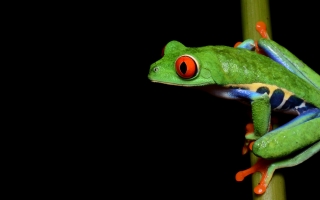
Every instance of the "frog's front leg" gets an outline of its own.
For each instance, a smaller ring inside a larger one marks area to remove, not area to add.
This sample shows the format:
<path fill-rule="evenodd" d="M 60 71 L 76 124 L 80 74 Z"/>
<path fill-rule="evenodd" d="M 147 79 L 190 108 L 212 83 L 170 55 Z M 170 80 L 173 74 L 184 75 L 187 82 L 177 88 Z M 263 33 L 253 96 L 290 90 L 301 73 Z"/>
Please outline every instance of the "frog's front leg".
<path fill-rule="evenodd" d="M 256 45 L 253 39 L 248 39 L 242 42 L 239 42 L 234 45 L 234 47 L 239 48 L 241 48 L 253 51 L 254 49 L 255 51 Z"/>
<path fill-rule="evenodd" d="M 226 93 L 226 98 L 237 99 L 247 99 L 251 101 L 252 116 L 254 127 L 254 134 L 250 134 L 250 140 L 255 140 L 259 138 L 269 131 L 270 124 L 270 120 L 271 110 L 270 99 L 268 95 L 269 94 L 263 93 L 263 94 L 244 89 L 228 89 Z"/>

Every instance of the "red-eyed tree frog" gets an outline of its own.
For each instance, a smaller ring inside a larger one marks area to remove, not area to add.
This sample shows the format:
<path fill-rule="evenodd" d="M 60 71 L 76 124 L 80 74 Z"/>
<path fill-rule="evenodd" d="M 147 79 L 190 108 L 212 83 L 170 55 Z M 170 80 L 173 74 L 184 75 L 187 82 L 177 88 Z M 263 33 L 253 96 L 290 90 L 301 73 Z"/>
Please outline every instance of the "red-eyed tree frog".
<path fill-rule="evenodd" d="M 246 134 L 246 139 L 253 140 L 252 152 L 261 159 L 252 167 L 247 170 L 241 171 L 236 174 L 236 179 L 240 181 L 250 174 L 259 171 L 263 174 L 260 183 L 254 190 L 257 195 L 264 193 L 276 169 L 298 165 L 320 151 L 320 76 L 286 49 L 280 45 L 266 37 L 261 39 L 256 43 L 250 39 L 245 41 L 235 48 L 226 46 L 209 46 L 193 48 L 185 46 L 177 41 L 171 41 L 165 46 L 163 57 L 151 65 L 148 77 L 152 82 L 178 86 L 198 88 L 218 97 L 249 102 L 251 106 L 254 131 L 250 134 Z M 293 120 L 269 132 L 271 111 L 277 111 L 297 115 Z M 265 55 L 252 51 L 255 47 L 262 49 Z"/>

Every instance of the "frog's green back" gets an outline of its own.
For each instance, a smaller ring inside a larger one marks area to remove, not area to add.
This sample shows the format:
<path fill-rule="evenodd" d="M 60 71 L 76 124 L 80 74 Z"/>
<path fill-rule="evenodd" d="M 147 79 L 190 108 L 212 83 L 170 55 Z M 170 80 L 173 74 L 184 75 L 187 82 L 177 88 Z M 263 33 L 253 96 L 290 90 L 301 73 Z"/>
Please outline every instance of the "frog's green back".
<path fill-rule="evenodd" d="M 318 107 L 320 106 L 320 90 L 313 85 L 313 84 L 302 79 L 278 63 L 267 57 L 248 50 L 229 47 L 221 46 L 212 46 L 212 51 L 220 62 L 221 64 L 221 70 L 225 73 L 225 78 L 223 82 L 221 82 L 222 85 L 233 84 L 239 84 L 262 83 L 270 85 L 275 85 L 286 90 L 290 91 L 299 97 L 313 104 Z"/>

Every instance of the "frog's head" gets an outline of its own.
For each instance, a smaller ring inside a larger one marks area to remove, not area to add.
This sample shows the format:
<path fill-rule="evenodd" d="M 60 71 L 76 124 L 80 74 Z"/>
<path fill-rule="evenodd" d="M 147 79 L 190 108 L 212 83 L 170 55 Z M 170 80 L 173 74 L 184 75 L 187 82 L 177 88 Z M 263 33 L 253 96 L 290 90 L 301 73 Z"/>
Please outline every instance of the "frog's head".
<path fill-rule="evenodd" d="M 207 54 L 208 47 L 192 48 L 185 47 L 183 44 L 177 41 L 171 41 L 165 46 L 164 51 L 164 56 L 159 60 L 151 65 L 148 77 L 151 81 L 161 83 L 172 85 L 187 86 L 200 86 L 212 84 L 215 84 L 215 82 L 212 78 L 210 68 L 206 67 L 212 65 L 210 62 L 213 62 L 212 56 Z"/>

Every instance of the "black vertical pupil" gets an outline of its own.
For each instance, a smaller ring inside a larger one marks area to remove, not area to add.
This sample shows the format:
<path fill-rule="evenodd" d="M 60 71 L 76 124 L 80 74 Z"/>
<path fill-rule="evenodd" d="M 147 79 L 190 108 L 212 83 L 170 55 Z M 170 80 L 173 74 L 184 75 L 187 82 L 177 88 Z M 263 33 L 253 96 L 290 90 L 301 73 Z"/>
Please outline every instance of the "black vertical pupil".
<path fill-rule="evenodd" d="M 183 64 L 182 62 L 180 66 L 180 70 L 184 75 L 187 71 L 187 67 L 184 61 Z"/>

